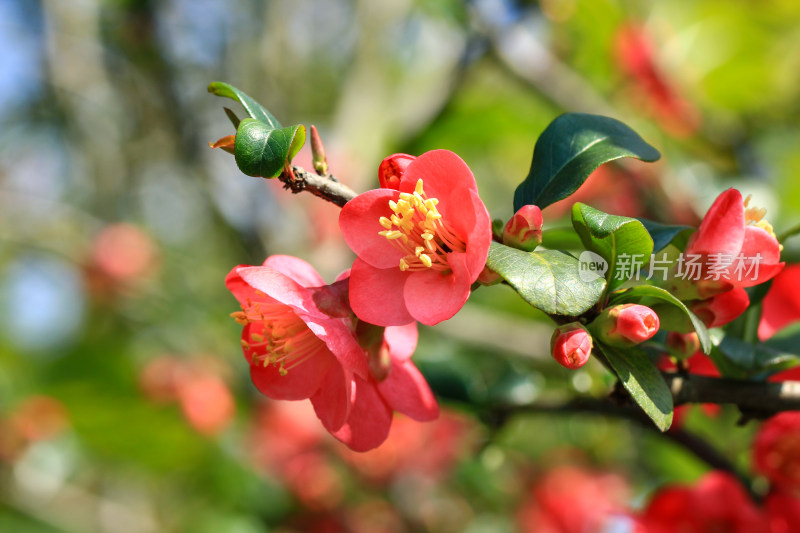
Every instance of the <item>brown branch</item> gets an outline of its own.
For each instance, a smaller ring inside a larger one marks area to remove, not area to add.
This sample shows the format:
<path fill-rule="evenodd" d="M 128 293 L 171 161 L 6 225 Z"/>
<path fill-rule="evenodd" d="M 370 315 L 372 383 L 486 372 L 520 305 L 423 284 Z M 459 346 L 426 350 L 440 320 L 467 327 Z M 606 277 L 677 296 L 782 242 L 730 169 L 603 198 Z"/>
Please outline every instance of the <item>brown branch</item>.
<path fill-rule="evenodd" d="M 482 411 L 484 421 L 493 427 L 503 427 L 510 417 L 519 414 L 535 414 L 556 415 L 568 413 L 578 413 L 620 419 L 657 434 L 683 448 L 714 469 L 726 471 L 736 476 L 754 497 L 758 496 L 752 492 L 750 478 L 721 453 L 707 442 L 695 434 L 680 427 L 673 427 L 663 434 L 642 411 L 633 405 L 618 405 L 614 400 L 589 398 L 584 397 L 574 399 L 565 403 L 551 404 L 539 402 L 532 404 L 509 406 L 491 406 Z"/>
<path fill-rule="evenodd" d="M 783 411 L 800 410 L 800 381 L 760 382 L 670 373 L 663 374 L 672 393 L 674 405 L 690 403 L 734 404 L 745 414 L 761 418 Z"/>
<path fill-rule="evenodd" d="M 298 193 L 302 191 L 307 191 L 316 196 L 342 207 L 350 200 L 356 196 L 356 193 L 348 187 L 339 182 L 332 174 L 322 176 L 307 171 L 301 167 L 292 165 L 291 170 L 287 169 L 279 176 L 280 181 L 284 183 L 285 188 L 289 189 L 294 193 Z"/>

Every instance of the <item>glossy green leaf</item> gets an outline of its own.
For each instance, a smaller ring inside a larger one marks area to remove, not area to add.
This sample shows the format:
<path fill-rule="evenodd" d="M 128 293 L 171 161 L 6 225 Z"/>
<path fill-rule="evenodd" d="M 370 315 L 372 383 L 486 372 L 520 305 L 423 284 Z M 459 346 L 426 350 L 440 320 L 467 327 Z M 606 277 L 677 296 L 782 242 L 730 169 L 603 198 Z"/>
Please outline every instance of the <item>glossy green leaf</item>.
<path fill-rule="evenodd" d="M 625 303 L 636 303 L 644 299 L 656 299 L 669 303 L 682 311 L 689 319 L 698 335 L 703 352 L 707 354 L 711 351 L 712 345 L 708 330 L 700 319 L 686 307 L 684 303 L 669 292 L 661 288 L 650 285 L 641 285 L 620 292 L 614 295 L 611 299 L 609 303 L 613 305 Z"/>
<path fill-rule="evenodd" d="M 639 220 L 644 226 L 650 235 L 653 241 L 653 251 L 658 252 L 674 242 L 678 248 L 683 249 L 688 238 L 695 229 L 690 226 L 680 225 L 669 225 L 656 222 L 646 219 L 640 218 Z"/>
<path fill-rule="evenodd" d="M 633 399 L 652 420 L 661 431 L 665 431 L 671 426 L 673 415 L 673 406 L 672 395 L 659 370 L 642 351 L 634 349 L 619 349 L 603 345 L 598 347 L 607 360 L 625 388 L 630 394 Z"/>
<path fill-rule="evenodd" d="M 720 331 L 717 335 L 711 337 L 715 346 L 711 356 L 724 377 L 747 378 L 776 372 L 797 366 L 800 362 L 800 328 L 790 328 L 762 343 L 751 343 Z"/>
<path fill-rule="evenodd" d="M 250 117 L 266 124 L 272 129 L 279 129 L 283 127 L 279 121 L 262 105 L 242 91 L 235 87 L 223 82 L 212 82 L 208 87 L 208 91 L 217 96 L 230 98 L 239 102 L 245 109 Z"/>
<path fill-rule="evenodd" d="M 578 259 L 564 252 L 555 250 L 527 252 L 493 242 L 490 249 L 486 265 L 497 273 L 513 287 L 527 303 L 549 314 L 556 315 L 577 316 L 585 312 L 595 305 L 603 293 L 605 286 L 605 279 L 599 278 L 586 282 L 580 278 Z"/>
<path fill-rule="evenodd" d="M 573 226 L 586 247 L 606 260 L 608 267 L 606 274 L 608 282 L 608 290 L 612 290 L 631 278 L 634 270 L 630 268 L 634 261 L 639 261 L 644 267 L 648 264 L 653 248 L 653 242 L 649 234 L 640 221 L 632 218 L 610 215 L 581 203 L 577 203 L 573 206 L 572 215 Z M 619 257 L 624 254 L 628 256 L 627 267 L 619 261 Z"/>
<path fill-rule="evenodd" d="M 305 140 L 305 128 L 301 124 L 279 129 L 273 129 L 263 122 L 249 118 L 241 121 L 235 138 L 234 153 L 236 162 L 240 170 L 247 175 L 268 178 L 278 177 L 286 164 L 290 162 L 302 146 Z"/>
<path fill-rule="evenodd" d="M 526 204 L 534 204 L 542 208 L 567 197 L 577 190 L 593 171 L 601 164 L 624 157 L 633 157 L 646 161 L 654 161 L 660 158 L 659 152 L 643 140 L 637 133 L 621 122 L 608 117 L 578 113 L 567 113 L 556 118 L 545 130 L 536 142 L 529 174 L 517 188 L 514 197 L 514 212 Z"/>

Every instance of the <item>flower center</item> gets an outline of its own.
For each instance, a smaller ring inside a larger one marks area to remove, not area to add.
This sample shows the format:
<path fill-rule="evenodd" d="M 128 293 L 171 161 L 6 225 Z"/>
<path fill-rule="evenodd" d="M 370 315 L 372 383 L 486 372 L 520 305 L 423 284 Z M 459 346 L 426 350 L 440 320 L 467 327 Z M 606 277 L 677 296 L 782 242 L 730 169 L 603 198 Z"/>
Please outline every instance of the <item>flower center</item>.
<path fill-rule="evenodd" d="M 748 195 L 744 202 L 745 212 L 744 210 L 745 220 L 745 225 L 751 224 L 764 230 L 777 240 L 777 237 L 771 224 L 764 218 L 767 212 L 765 208 L 751 207 L 747 207 L 751 199 L 752 195 Z M 783 245 L 779 243 L 779 250 L 783 251 Z"/>
<path fill-rule="evenodd" d="M 418 271 L 430 269 L 444 272 L 450 269 L 445 255 L 453 251 L 466 252 L 466 245 L 450 228 L 436 208 L 439 200 L 435 198 L 428 198 L 423 189 L 423 180 L 419 179 L 416 184 L 414 193 L 400 193 L 398 202 L 390 200 L 389 205 L 394 214 L 389 217 L 380 217 L 379 223 L 386 229 L 378 233 L 406 254 L 399 262 L 399 268 L 403 271 Z"/>
<path fill-rule="evenodd" d="M 303 320 L 298 317 L 290 307 L 271 299 L 258 290 L 257 295 L 266 299 L 255 303 L 248 299 L 246 305 L 242 305 L 242 310 L 231 314 L 236 321 L 243 325 L 250 324 L 248 339 L 243 338 L 240 343 L 250 356 L 251 364 L 272 365 L 276 367 L 281 375 L 286 375 L 289 370 L 308 360 L 320 350 L 327 349 L 326 344 L 310 330 Z"/>

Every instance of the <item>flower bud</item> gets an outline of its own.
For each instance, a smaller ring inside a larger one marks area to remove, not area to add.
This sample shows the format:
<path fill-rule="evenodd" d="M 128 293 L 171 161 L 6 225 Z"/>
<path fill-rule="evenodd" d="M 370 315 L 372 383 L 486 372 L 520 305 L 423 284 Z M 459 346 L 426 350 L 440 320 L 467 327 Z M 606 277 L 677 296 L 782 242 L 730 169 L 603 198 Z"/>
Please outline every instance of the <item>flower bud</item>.
<path fill-rule="evenodd" d="M 534 205 L 525 205 L 519 209 L 507 223 L 503 230 L 503 243 L 512 247 L 527 251 L 533 251 L 542 241 L 542 229 L 543 219 L 541 211 L 539 207 Z"/>
<path fill-rule="evenodd" d="M 653 337 L 658 331 L 660 325 L 658 315 L 649 307 L 637 304 L 624 304 L 610 307 L 604 310 L 591 325 L 593 333 L 603 342 L 612 346 L 625 347 L 636 345 Z"/>
<path fill-rule="evenodd" d="M 325 176 L 328 174 L 328 167 L 326 155 L 323 143 L 315 126 L 311 124 L 310 133 L 312 156 L 313 166 L 318 175 Z"/>
<path fill-rule="evenodd" d="M 380 164 L 378 173 L 381 188 L 398 189 L 401 178 L 409 164 L 414 161 L 417 157 L 407 154 L 399 153 L 386 157 Z"/>
<path fill-rule="evenodd" d="M 582 367 L 588 360 L 591 354 L 592 344 L 592 338 L 588 331 L 583 325 L 578 322 L 574 322 L 560 326 L 556 328 L 551 339 L 551 351 L 554 358 L 558 363 L 567 368 L 572 369 L 576 369 Z"/>
<path fill-rule="evenodd" d="M 666 338 L 666 345 L 672 355 L 682 360 L 687 359 L 700 350 L 700 343 L 699 338 L 696 332 L 682 333 L 673 331 L 669 333 Z"/>
<path fill-rule="evenodd" d="M 745 290 L 741 288 L 731 290 L 693 304 L 690 308 L 703 322 L 708 328 L 718 327 L 726 324 L 732 321 L 744 312 L 749 305 L 749 298 Z"/>

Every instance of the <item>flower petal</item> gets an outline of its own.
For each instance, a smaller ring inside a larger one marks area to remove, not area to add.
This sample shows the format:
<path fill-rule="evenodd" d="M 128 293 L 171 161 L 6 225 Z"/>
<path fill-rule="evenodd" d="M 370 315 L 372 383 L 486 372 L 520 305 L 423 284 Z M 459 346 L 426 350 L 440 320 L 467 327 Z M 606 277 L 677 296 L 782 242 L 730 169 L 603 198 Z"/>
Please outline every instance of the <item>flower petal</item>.
<path fill-rule="evenodd" d="M 333 431 L 332 435 L 344 443 L 353 450 L 361 452 L 375 448 L 385 441 L 388 436 L 393 416 L 391 409 L 386 405 L 373 384 L 360 378 L 354 377 L 355 389 L 354 393 L 355 397 L 347 421 L 339 430 Z"/>
<path fill-rule="evenodd" d="M 289 370 L 287 374 L 281 375 L 276 367 L 272 365 L 265 366 L 257 364 L 251 364 L 251 377 L 254 384 L 263 395 L 278 400 L 300 400 L 309 398 L 317 392 L 327 374 L 333 366 L 338 364 L 333 355 L 325 349 L 317 353 L 311 358 L 295 368 Z"/>
<path fill-rule="evenodd" d="M 410 276 L 408 272 L 403 272 L 398 268 L 378 269 L 358 258 L 354 262 L 351 270 L 350 283 L 350 303 L 355 314 L 361 319 L 374 325 L 387 326 L 401 325 L 406 324 L 414 320 L 406 307 L 403 288 Z"/>
<path fill-rule="evenodd" d="M 391 408 L 418 421 L 428 421 L 436 419 L 439 413 L 438 404 L 424 377 L 410 360 L 399 364 L 394 360 L 389 375 L 384 381 L 378 383 L 378 389 L 381 395 Z"/>
<path fill-rule="evenodd" d="M 265 260 L 262 266 L 268 267 L 281 273 L 305 287 L 318 287 L 326 284 L 323 279 L 309 263 L 297 257 L 286 255 L 272 255 Z"/>
<path fill-rule="evenodd" d="M 463 238 L 467 245 L 467 261 L 466 266 L 470 283 L 475 281 L 485 266 L 492 240 L 491 218 L 483 202 L 475 191 L 468 189 L 463 189 L 453 193 L 450 201 L 459 206 L 456 216 L 451 216 L 447 219 L 459 236 Z"/>
<path fill-rule="evenodd" d="M 374 189 L 361 194 L 349 201 L 342 209 L 339 219 L 339 224 L 343 235 L 347 243 L 359 258 L 373 266 L 379 268 L 399 267 L 399 261 L 405 254 L 378 233 L 387 229 L 379 224 L 380 217 L 390 217 L 392 212 L 389 206 L 389 200 L 397 201 L 399 197 L 399 192 L 392 189 Z"/>
<path fill-rule="evenodd" d="M 237 273 L 247 285 L 296 310 L 307 313 L 313 313 L 317 315 L 326 316 L 318 310 L 312 296 L 311 292 L 294 280 L 271 268 L 260 266 L 238 268 Z"/>
<path fill-rule="evenodd" d="M 368 373 L 367 359 L 363 349 L 357 342 L 352 328 L 345 319 L 321 319 L 307 316 L 301 313 L 300 317 L 314 334 L 323 341 L 331 352 L 344 367 L 363 377 L 367 377 Z"/>
<path fill-rule="evenodd" d="M 418 330 L 416 322 L 412 322 L 401 326 L 391 326 L 386 328 L 384 332 L 384 339 L 388 347 L 392 361 L 405 361 L 411 357 L 416 347 L 418 339 Z"/>
<path fill-rule="evenodd" d="M 436 198 L 440 200 L 439 210 L 445 215 L 448 209 L 453 207 L 448 200 L 453 192 L 463 189 L 468 189 L 477 192 L 477 185 L 472 172 L 464 161 L 456 154 L 447 150 L 433 150 L 420 155 L 417 159 L 410 163 L 401 179 L 400 191 L 413 193 L 418 180 L 422 178 L 426 195 L 430 198 Z"/>
<path fill-rule="evenodd" d="M 245 282 L 239 273 L 240 269 L 251 268 L 253 267 L 249 265 L 238 265 L 231 270 L 226 277 L 225 282 L 226 286 L 233 294 L 241 304 L 246 304 L 248 300 L 253 301 L 261 299 L 256 294 L 255 289 Z"/>
<path fill-rule="evenodd" d="M 455 315 L 465 304 L 470 294 L 471 281 L 467 269 L 467 253 L 448 253 L 448 261 L 453 271 L 445 274 L 432 270 L 415 272 L 410 275 L 406 283 L 404 292 L 405 304 L 410 315 L 416 320 L 427 325 L 434 325 Z"/>
<path fill-rule="evenodd" d="M 317 392 L 310 398 L 317 416 L 328 431 L 335 431 L 341 428 L 350 412 L 353 382 L 351 374 L 339 365 L 334 365 L 324 377 Z"/>
<path fill-rule="evenodd" d="M 800 292 L 796 291 L 800 283 L 800 265 L 790 265 L 775 277 L 769 290 L 762 303 L 762 313 L 758 331 L 759 338 L 763 341 L 767 339 L 780 329 L 794 322 L 800 321 Z"/>
<path fill-rule="evenodd" d="M 685 253 L 690 254 L 722 254 L 737 255 L 741 249 L 744 237 L 744 206 L 741 194 L 738 190 L 732 188 L 721 193 L 709 209 L 703 219 L 699 228 L 690 238 Z"/>

